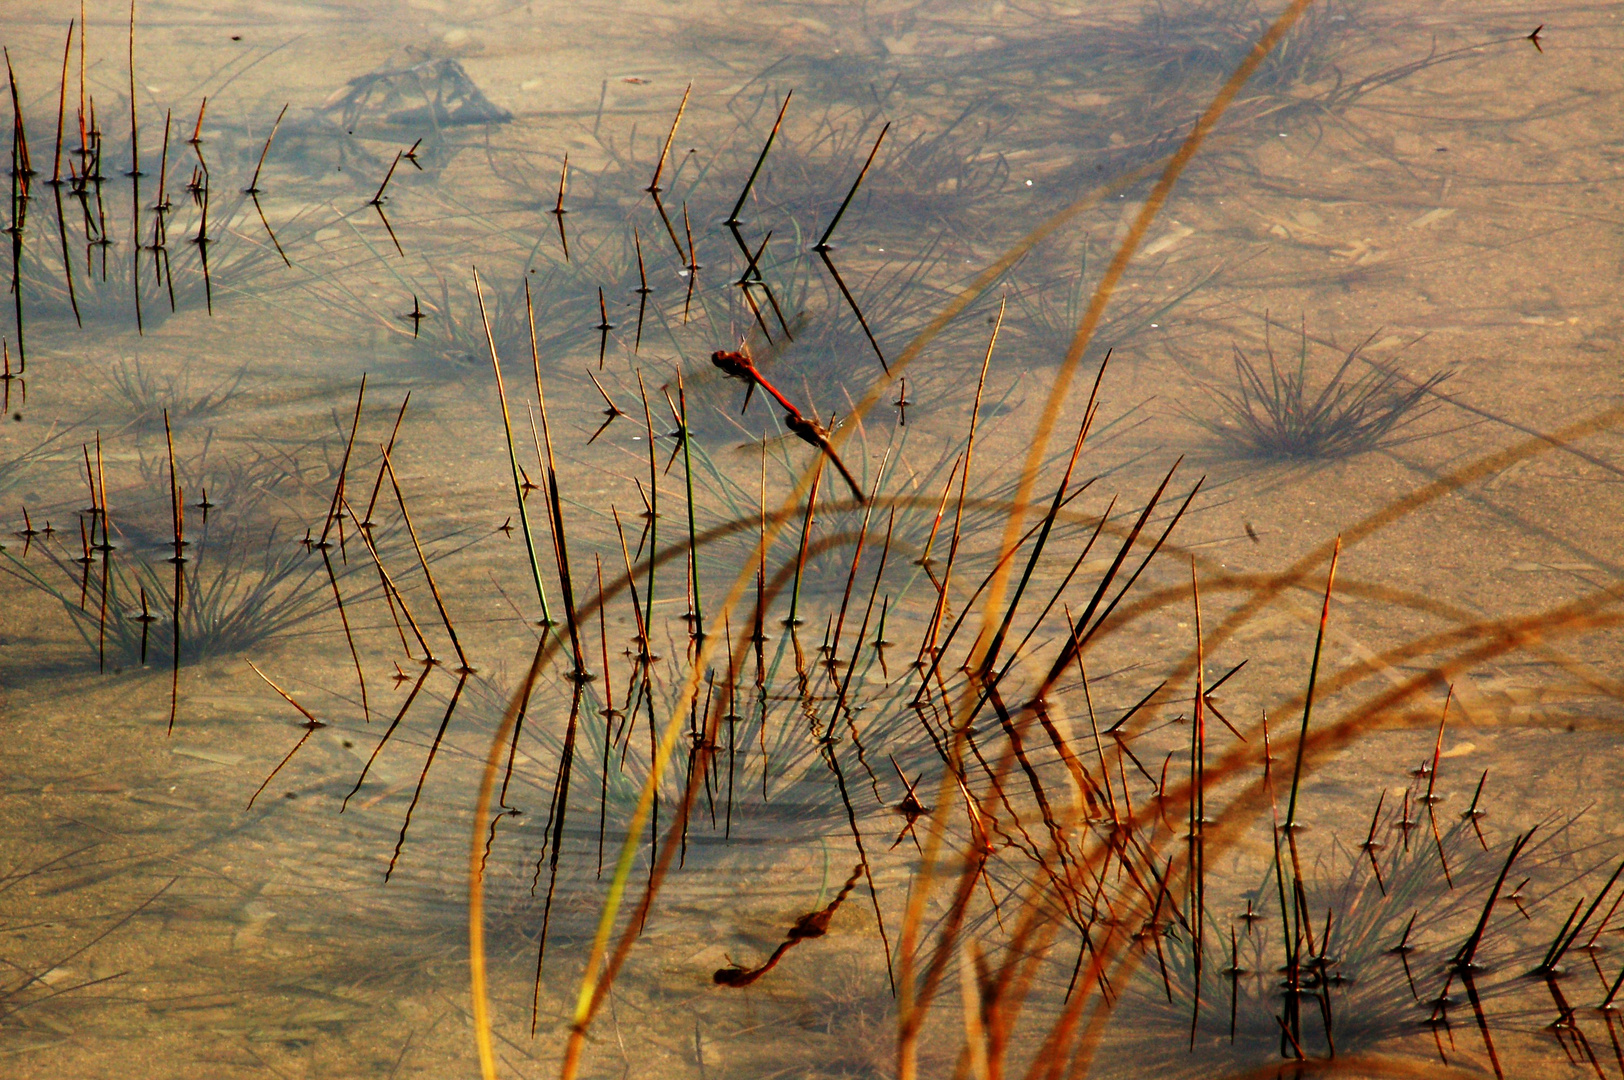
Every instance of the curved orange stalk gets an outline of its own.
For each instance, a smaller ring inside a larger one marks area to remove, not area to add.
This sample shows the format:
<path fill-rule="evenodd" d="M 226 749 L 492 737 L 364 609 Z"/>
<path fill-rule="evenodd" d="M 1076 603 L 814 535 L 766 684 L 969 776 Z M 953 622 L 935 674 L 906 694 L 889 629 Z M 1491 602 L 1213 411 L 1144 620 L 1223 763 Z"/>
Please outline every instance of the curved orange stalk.
<path fill-rule="evenodd" d="M 584 1036 L 613 971 L 599 979 L 611 930 L 622 898 L 638 835 L 652 805 L 652 800 L 702 672 L 723 635 L 723 621 L 729 617 L 753 575 L 760 552 L 771 547 L 789 513 L 809 486 L 814 467 L 809 466 L 758 542 L 756 552 L 746 561 L 716 616 L 694 660 L 664 731 L 649 775 L 632 818 L 583 977 L 561 1073 L 562 1080 L 573 1080 L 578 1068 Z M 1089 192 L 1045 221 L 981 273 L 923 329 L 862 398 L 850 416 L 859 421 L 873 409 L 890 385 L 937 335 L 1033 247 L 1088 208 L 1149 175 L 1160 162 L 1147 164 Z M 470 966 L 474 979 L 476 1041 L 479 1045 L 483 1080 L 495 1080 L 494 1052 L 491 1047 L 487 990 L 484 975 L 483 933 L 470 933 Z M 502 742 L 512 730 L 506 719 L 495 734 L 481 786 L 471 846 L 482 851 L 483 833 L 482 815 L 488 812 Z M 476 866 L 470 872 L 470 920 L 482 909 L 482 882 Z M 848 423 L 829 440 L 837 446 L 861 425 Z M 515 693 L 514 707 L 524 690 Z"/>
<path fill-rule="evenodd" d="M 1273 48 L 1301 16 L 1313 0 L 1294 0 L 1255 45 L 1213 99 L 1157 181 L 1104 274 L 1057 373 L 1037 429 L 1029 444 L 1028 454 L 1015 497 L 1015 505 L 1007 519 L 1003 541 L 1006 550 L 1017 541 L 1034 484 L 1051 435 L 1074 374 L 1116 287 L 1148 230 L 1184 170 L 1235 97 Z M 1001 606 L 1010 570 L 1003 568 L 987 591 L 983 629 L 969 660 L 972 668 L 978 663 Z"/>
<path fill-rule="evenodd" d="M 1029 450 L 1004 533 L 1002 551 L 1008 552 L 1019 539 L 1026 508 L 1054 426 L 1075 371 L 1114 290 L 1147 231 L 1183 171 L 1239 91 L 1313 0 L 1293 0 L 1282 15 L 1273 23 L 1213 99 L 1179 149 L 1167 163 L 1097 288 L 1058 372 Z M 920 1024 L 914 1013 L 912 955 L 929 893 L 948 808 L 951 776 L 944 771 L 918 875 L 910 892 L 899 949 L 898 1052 L 898 1080 L 914 1080 L 917 1071 L 916 1044 Z M 968 662 L 975 670 L 1002 605 L 1010 568 L 1006 561 L 998 567 L 986 598 L 981 630 Z M 956 729 L 955 744 L 963 737 Z"/>
<path fill-rule="evenodd" d="M 1520 649 L 1544 633 L 1558 631 L 1577 632 L 1624 623 L 1624 614 L 1584 614 L 1602 596 L 1613 596 L 1612 590 L 1605 590 L 1550 611 L 1504 623 L 1496 636 L 1466 653 L 1432 667 L 1391 690 L 1366 701 L 1307 739 L 1307 751 L 1315 758 L 1322 758 L 1376 726 L 1388 726 L 1393 722 L 1430 724 L 1430 715 L 1393 716 L 1393 708 L 1436 684 L 1489 659 Z M 1240 827 L 1268 804 L 1264 780 L 1258 779 L 1231 801 L 1209 831 L 1207 844 L 1216 853 L 1239 839 Z M 1080 990 L 1044 1044 L 1046 1055 L 1063 1050 L 1090 997 L 1086 990 L 1112 962 L 1113 950 L 1101 947 L 1078 982 Z M 1206 769 L 1206 787 L 1216 786 L 1242 770 L 1255 768 L 1256 744 L 1236 746 L 1219 764 Z M 1100 1006 L 1089 1022 L 1072 1073 L 1080 1076 L 1110 1010 L 1108 1003 Z M 1046 890 L 1038 887 L 1026 901 L 1020 914 L 1021 926 L 1012 937 L 1018 942 L 1031 932 L 1042 917 Z M 1188 784 L 1165 795 L 1163 802 L 1178 811 L 1186 807 L 1194 793 Z M 1162 810 L 1146 806 L 1127 826 L 1133 830 L 1149 824 Z M 1114 975 L 1137 963 L 1134 957 L 1123 957 Z"/>

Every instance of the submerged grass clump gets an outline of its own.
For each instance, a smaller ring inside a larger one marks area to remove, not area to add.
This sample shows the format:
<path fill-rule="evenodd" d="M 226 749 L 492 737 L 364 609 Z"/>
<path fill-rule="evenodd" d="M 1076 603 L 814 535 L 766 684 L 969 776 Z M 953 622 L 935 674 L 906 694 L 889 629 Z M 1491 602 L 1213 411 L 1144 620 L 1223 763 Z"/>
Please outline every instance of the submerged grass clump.
<path fill-rule="evenodd" d="M 1191 419 L 1212 433 L 1239 455 L 1269 459 L 1333 460 L 1416 438 L 1405 430 L 1433 412 L 1439 405 L 1433 391 L 1453 373 L 1441 370 L 1417 382 L 1395 368 L 1362 355 L 1374 335 L 1347 352 L 1338 367 L 1316 389 L 1308 363 L 1309 347 L 1304 328 L 1295 365 L 1280 366 L 1265 328 L 1266 371 L 1234 345 L 1234 387 L 1210 389 L 1223 410 L 1220 418 L 1191 415 Z"/>
<path fill-rule="evenodd" d="M 137 356 L 117 360 L 106 367 L 106 379 L 115 411 L 122 414 L 131 427 L 144 430 L 162 430 L 166 415 L 176 427 L 213 420 L 245 392 L 243 384 L 249 370 L 247 366 L 210 380 L 204 385 L 194 385 L 194 373 L 190 367 L 183 368 L 178 374 L 163 374 Z"/>

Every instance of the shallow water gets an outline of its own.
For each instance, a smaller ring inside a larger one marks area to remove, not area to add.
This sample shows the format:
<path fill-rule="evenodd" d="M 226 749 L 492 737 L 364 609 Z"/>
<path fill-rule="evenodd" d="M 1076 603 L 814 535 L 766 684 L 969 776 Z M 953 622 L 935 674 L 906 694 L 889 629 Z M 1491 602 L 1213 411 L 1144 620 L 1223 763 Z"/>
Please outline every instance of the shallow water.
<path fill-rule="evenodd" d="M 587 1039 L 586 1075 L 893 1076 L 898 931 L 922 861 L 902 800 L 940 801 L 951 851 L 994 837 L 966 934 L 998 958 L 1022 902 L 1067 863 L 1037 856 L 1052 812 L 1080 853 L 1110 837 L 1045 738 L 1017 766 L 996 717 L 980 717 L 967 783 L 992 826 L 968 815 L 937 748 L 1023 461 L 1077 324 L 1161 166 L 1268 21 L 1250 6 L 1215 2 L 1165 5 L 274 5 L 139 5 L 134 70 L 142 177 L 130 181 L 129 10 L 90 6 L 84 89 L 102 130 L 101 184 L 51 186 L 59 90 L 68 120 L 61 169 L 78 169 L 79 31 L 60 82 L 71 4 L 1 17 L 35 174 L 6 267 L 18 285 L 0 319 L 12 365 L 0 438 L 0 681 L 8 743 L 0 773 L 0 1061 L 16 1076 L 475 1076 L 466 914 L 470 836 L 483 832 L 496 1063 L 502 1076 L 555 1072 L 618 845 L 696 647 L 689 629 L 743 585 L 719 636 L 744 648 L 737 719 L 722 726 L 682 852 Z M 1319 4 L 1239 94 L 1146 234 L 1063 398 L 1027 525 L 1048 509 L 1106 352 L 1099 409 L 1076 473 L 1014 625 L 1006 699 L 1026 700 L 1168 469 L 1181 462 L 1107 601 L 1205 480 L 1086 657 L 1089 693 L 1067 668 L 1051 712 L 1106 793 L 1145 810 L 1188 778 L 1198 574 L 1205 685 L 1247 662 L 1209 701 L 1207 755 L 1253 755 L 1209 791 L 1204 1010 L 1192 1030 L 1188 936 L 1130 952 L 1091 1072 L 1214 1075 L 1283 1062 L 1272 981 L 1214 971 L 1279 963 L 1269 801 L 1241 803 L 1260 774 L 1266 710 L 1275 822 L 1283 818 L 1332 538 L 1345 537 L 1320 660 L 1316 732 L 1415 680 L 1308 765 L 1298 813 L 1307 910 L 1334 909 L 1346 958 L 1341 1049 L 1527 1076 L 1624 1070 L 1602 1001 L 1620 966 L 1605 904 L 1566 963 L 1567 1027 L 1543 982 L 1522 980 L 1580 898 L 1595 899 L 1620 851 L 1615 611 L 1619 298 L 1621 6 L 1428 8 Z M 1389 370 L 1406 386 L 1449 372 L 1386 437 L 1336 460 L 1248 456 L 1225 406 L 1244 370 L 1305 372 L 1311 398 L 1359 343 L 1347 377 Z M 827 466 L 802 560 L 806 502 L 790 495 L 819 452 L 783 435 L 782 410 L 716 375 L 708 354 L 750 341 L 774 387 L 826 424 L 846 415 L 933 318 L 1034 227 L 1103 184 L 1101 193 L 948 321 L 838 448 L 876 504 L 868 520 Z M 492 739 L 536 649 L 539 609 L 524 525 L 553 616 L 565 610 L 548 515 L 544 441 L 552 444 L 574 601 L 585 609 L 636 564 L 635 586 L 580 619 L 585 682 L 572 724 L 571 644 L 563 626 L 498 780 L 509 815 L 475 823 L 475 797 Z M 1514 837 L 1538 824 L 1540 840 L 1488 925 L 1484 1030 L 1458 1001 L 1446 1032 L 1420 1024 Z M 1035 975 L 1010 1056 L 1022 1069 L 1064 1007 L 1081 940 L 1068 915 Z M 868 871 L 817 937 L 746 989 L 717 987 L 712 971 L 762 963 L 801 915 L 828 906 L 859 862 Z M 950 1074 L 966 1034 L 960 979 L 974 952 L 948 970 L 919 1051 L 923 1071 Z M 969 612 L 921 717 L 919 651 L 953 550 L 942 633 Z M 1094 902 L 1093 942 L 1167 920 L 1118 883 Z M 662 845 L 700 742 L 687 722 L 656 802 Z M 784 506 L 764 572 L 782 577 L 751 650 L 761 518 Z M 1380 795 L 1384 870 L 1414 891 L 1372 898 L 1362 848 Z M 1188 858 L 1182 809 L 1159 829 L 1145 874 Z M 499 355 L 527 521 L 521 519 L 479 296 Z M 1413 914 L 1420 943 L 1413 994 L 1389 950 Z M 886 129 L 825 261 L 812 249 Z M 731 676 L 724 651 L 700 678 L 699 706 L 720 701 Z M 550 810 L 569 730 L 576 731 L 565 820 Z M 921 937 L 928 959 L 952 885 L 938 881 Z M 986 371 L 961 518 L 959 482 L 983 359 Z M 1244 608 L 1267 581 L 1317 551 L 1293 585 Z M 1092 738 L 1171 678 L 1117 740 Z M 656 205 L 645 190 L 685 94 Z M 633 902 L 654 858 L 645 831 L 631 871 Z M 173 564 L 178 502 L 188 562 Z M 544 916 L 547 959 L 530 1013 Z M 647 618 L 647 696 L 636 651 Z M 749 181 L 789 91 L 782 128 Z"/>

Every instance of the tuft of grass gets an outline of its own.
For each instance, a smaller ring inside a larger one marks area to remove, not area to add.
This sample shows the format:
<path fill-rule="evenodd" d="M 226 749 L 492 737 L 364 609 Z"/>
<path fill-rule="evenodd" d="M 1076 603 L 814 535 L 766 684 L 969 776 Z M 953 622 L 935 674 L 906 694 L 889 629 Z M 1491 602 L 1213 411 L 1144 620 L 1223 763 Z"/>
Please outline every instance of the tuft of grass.
<path fill-rule="evenodd" d="M 126 422 L 132 427 L 144 430 L 161 429 L 166 409 L 176 426 L 213 419 L 244 392 L 243 383 L 249 371 L 246 365 L 212 380 L 205 386 L 194 386 L 191 369 L 186 368 L 176 375 L 159 374 L 137 357 L 117 360 L 107 368 L 108 385 L 117 410 L 124 413 Z"/>
<path fill-rule="evenodd" d="M 1121 1039 L 1159 1061 L 1159 1075 L 1237 1071 L 1295 1051 L 1282 1033 L 1289 995 L 1299 999 L 1301 1050 L 1312 1057 L 1390 1051 L 1418 1038 L 1425 1049 L 1427 1026 L 1482 1026 L 1491 1040 L 1504 1029 L 1529 1026 L 1542 987 L 1526 976 L 1544 950 L 1552 899 L 1584 883 L 1608 860 L 1578 836 L 1579 817 L 1553 816 L 1539 822 L 1538 841 L 1521 853 L 1483 935 L 1488 947 L 1471 971 L 1483 1018 L 1476 1023 L 1453 958 L 1488 902 L 1512 841 L 1489 842 L 1478 825 L 1479 810 L 1436 821 L 1424 806 L 1430 776 L 1417 769 L 1403 810 L 1395 801 L 1378 808 L 1369 839 L 1362 846 L 1328 835 L 1312 858 L 1303 850 L 1295 871 L 1281 844 L 1286 893 L 1273 880 L 1277 865 L 1267 865 L 1258 884 L 1225 910 L 1201 909 L 1206 932 L 1198 943 L 1190 931 L 1194 913 L 1148 922 L 1137 938 L 1143 961 L 1116 1017 Z M 1293 943 L 1281 940 L 1278 896 L 1288 894 L 1288 916 L 1302 923 L 1296 988 L 1285 988 L 1279 970 Z M 1144 1032 L 1189 1026 L 1195 1001 L 1201 1001 L 1193 1047 L 1142 1042 Z M 1522 927 L 1537 918 L 1541 929 L 1531 934 Z"/>
<path fill-rule="evenodd" d="M 1370 359 L 1363 354 L 1374 334 L 1347 352 L 1337 368 L 1316 388 L 1312 385 L 1306 329 L 1302 330 L 1296 364 L 1280 365 L 1265 330 L 1266 367 L 1255 362 L 1237 346 L 1233 346 L 1235 382 L 1233 388 L 1211 387 L 1222 411 L 1218 418 L 1189 415 L 1190 419 L 1212 433 L 1241 456 L 1270 459 L 1327 460 L 1347 457 L 1416 438 L 1406 430 L 1439 407 L 1432 392 L 1454 372 L 1440 370 L 1417 382 L 1393 367 Z"/>

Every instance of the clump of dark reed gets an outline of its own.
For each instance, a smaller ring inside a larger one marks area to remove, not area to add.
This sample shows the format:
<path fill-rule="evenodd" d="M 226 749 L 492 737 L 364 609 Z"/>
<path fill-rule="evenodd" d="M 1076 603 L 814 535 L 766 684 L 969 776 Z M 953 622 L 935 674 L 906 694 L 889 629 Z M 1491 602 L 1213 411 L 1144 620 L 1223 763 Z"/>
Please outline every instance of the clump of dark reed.
<path fill-rule="evenodd" d="M 1495 1039 L 1540 1027 L 1554 998 L 1558 1024 L 1568 1024 L 1585 960 L 1561 962 L 1579 940 L 1587 942 L 1574 957 L 1595 955 L 1617 905 L 1609 907 L 1615 844 L 1580 838 L 1581 820 L 1556 813 L 1509 837 L 1489 820 L 1496 800 L 1480 780 L 1466 808 L 1434 784 L 1436 761 L 1413 770 L 1410 784 L 1380 793 L 1368 829 L 1317 837 L 1282 828 L 1253 888 L 1231 896 L 1232 876 L 1226 874 L 1223 901 L 1209 881 L 1198 934 L 1193 910 L 1173 905 L 1134 933 L 1143 961 L 1117 1011 L 1114 1044 L 1169 1075 L 1240 1071 L 1272 1061 L 1396 1052 L 1454 1058 L 1466 1039 L 1494 1061 Z M 1585 897 L 1557 931 L 1552 906 L 1577 888 Z M 1594 994 L 1606 995 L 1609 982 L 1598 967 Z"/>
<path fill-rule="evenodd" d="M 56 504 L 58 524 L 78 519 L 78 525 L 35 534 L 2 553 L 7 574 L 59 602 L 80 638 L 103 669 L 162 663 L 188 664 L 243 652 L 313 622 L 335 608 L 336 581 L 361 581 L 360 595 L 382 595 L 368 549 L 346 524 L 343 556 L 325 560 L 302 520 L 290 520 L 286 509 L 325 496 L 341 466 L 332 459 L 331 438 L 268 440 L 255 452 L 218 453 L 211 431 L 196 456 L 173 458 L 171 418 L 160 409 L 159 435 L 172 445 L 153 460 L 136 446 L 138 480 L 107 468 L 100 440 L 85 445 L 80 482 L 89 489 L 88 508 L 75 496 Z M 388 554 L 406 540 L 397 524 L 379 524 L 368 543 Z"/>
<path fill-rule="evenodd" d="M 1234 386 L 1209 388 L 1222 410 L 1219 417 L 1189 414 L 1189 418 L 1219 438 L 1233 453 L 1258 458 L 1326 460 L 1347 457 L 1418 437 L 1407 429 L 1436 410 L 1440 403 L 1433 391 L 1453 373 L 1443 369 L 1419 380 L 1404 375 L 1396 366 L 1363 355 L 1374 334 L 1349 350 L 1335 369 L 1316 388 L 1310 366 L 1306 326 L 1300 331 L 1297 363 L 1282 366 L 1277 360 L 1265 325 L 1266 370 L 1260 367 L 1237 346 L 1233 346 Z"/>

